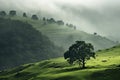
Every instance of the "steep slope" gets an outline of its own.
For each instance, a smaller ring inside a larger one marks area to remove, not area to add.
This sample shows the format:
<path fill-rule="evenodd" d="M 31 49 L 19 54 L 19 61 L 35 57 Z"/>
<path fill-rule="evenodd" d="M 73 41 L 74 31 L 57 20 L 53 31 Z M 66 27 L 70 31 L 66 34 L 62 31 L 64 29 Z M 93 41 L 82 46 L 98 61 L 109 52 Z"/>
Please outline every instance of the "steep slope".
<path fill-rule="evenodd" d="M 20 20 L 24 22 L 27 22 L 33 25 L 33 27 L 40 31 L 45 35 L 49 37 L 51 41 L 52 41 L 58 46 L 62 47 L 66 50 L 71 44 L 77 40 L 84 40 L 84 41 L 92 43 L 95 47 L 96 50 L 101 49 L 103 49 L 111 47 L 117 44 L 115 42 L 108 39 L 99 35 L 88 34 L 88 33 L 78 30 L 76 30 L 73 28 L 71 28 L 65 25 L 60 25 L 56 24 L 56 22 L 49 23 L 49 22 L 42 20 L 33 20 L 29 18 L 26 18 L 14 16 L 15 17 L 11 17 L 11 19 L 15 19 Z"/>
<path fill-rule="evenodd" d="M 18 65 L 30 62 L 34 62 L 39 60 L 48 59 L 53 57 L 57 57 L 62 55 L 62 52 L 64 50 L 54 45 L 49 39 L 49 38 L 41 34 L 42 33 L 32 27 L 30 24 L 21 22 L 21 21 L 16 20 L 4 19 L 0 18 L 0 69 L 5 69 L 11 67 L 18 66 Z"/>
<path fill-rule="evenodd" d="M 77 66 L 79 65 L 69 65 L 63 58 L 59 58 L 48 60 L 43 61 L 35 63 L 26 64 L 10 70 L 5 71 L 1 71 L 0 74 L 0 80 L 115 80 L 113 79 L 118 80 L 120 79 L 119 73 L 120 75 L 120 46 L 118 46 L 108 49 L 96 52 L 96 59 L 92 59 L 86 63 L 87 68 L 85 69 L 81 69 Z M 102 61 L 105 60 L 106 60 L 106 62 Z"/>

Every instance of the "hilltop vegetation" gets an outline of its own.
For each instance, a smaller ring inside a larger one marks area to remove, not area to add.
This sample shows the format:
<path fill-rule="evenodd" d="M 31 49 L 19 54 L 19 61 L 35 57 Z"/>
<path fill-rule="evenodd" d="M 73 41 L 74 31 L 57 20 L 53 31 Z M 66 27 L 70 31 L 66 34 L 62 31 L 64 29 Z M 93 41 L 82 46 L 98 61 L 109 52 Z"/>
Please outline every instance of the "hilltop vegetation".
<path fill-rule="evenodd" d="M 17 66 L 21 64 L 32 62 L 38 61 L 40 60 L 47 59 L 60 56 L 62 55 L 63 49 L 54 45 L 49 39 L 49 38 L 45 36 L 39 31 L 34 28 L 30 24 L 16 20 L 6 19 L 0 18 L 0 70 L 3 69 L 4 69 Z"/>
<path fill-rule="evenodd" d="M 59 58 L 47 60 L 35 63 L 26 64 L 15 68 L 10 70 L 4 71 L 3 70 L 0 74 L 0 80 L 119 80 L 120 78 L 119 73 L 120 75 L 120 61 L 119 63 L 120 57 L 120 46 L 115 46 L 115 47 L 96 52 L 96 59 L 92 59 L 89 61 L 87 61 L 86 66 L 88 68 L 84 69 L 80 69 L 78 65 L 69 65 L 63 58 Z"/>
<path fill-rule="evenodd" d="M 64 21 L 60 20 L 56 20 L 53 18 L 45 18 L 47 17 L 40 18 L 35 14 L 34 13 L 31 17 L 29 16 L 25 13 L 23 13 L 23 17 L 17 16 L 17 12 L 16 11 L 12 11 L 13 13 L 10 12 L 9 15 L 3 14 L 7 16 L 2 16 L 5 18 L 9 18 L 14 20 L 18 20 L 29 23 L 29 24 L 34 25 L 32 26 L 41 32 L 48 37 L 49 37 L 49 38 L 53 43 L 54 41 L 54 44 L 60 47 L 62 47 L 66 50 L 71 44 L 78 40 L 81 41 L 85 41 L 89 43 L 91 43 L 95 46 L 95 50 L 103 49 L 111 47 L 117 44 L 118 43 L 114 43 L 116 42 L 110 40 L 105 37 L 103 37 L 98 34 L 96 33 L 98 32 L 96 32 L 92 34 L 88 34 L 88 33 L 75 29 L 78 28 L 74 25 L 70 23 L 65 23 Z M 10 16 L 13 15 L 14 12 L 14 16 Z M 40 17 L 42 17 L 41 15 Z"/>

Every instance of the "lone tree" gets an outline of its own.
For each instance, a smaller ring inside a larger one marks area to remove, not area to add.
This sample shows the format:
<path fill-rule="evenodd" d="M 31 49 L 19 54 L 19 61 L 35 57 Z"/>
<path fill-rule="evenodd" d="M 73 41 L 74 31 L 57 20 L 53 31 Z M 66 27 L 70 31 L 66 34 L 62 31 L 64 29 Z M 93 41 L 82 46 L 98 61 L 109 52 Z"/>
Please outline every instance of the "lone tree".
<path fill-rule="evenodd" d="M 95 37 L 97 34 L 95 31 L 94 33 Z"/>
<path fill-rule="evenodd" d="M 27 15 L 24 11 L 23 16 L 23 17 L 27 17 Z"/>
<path fill-rule="evenodd" d="M 34 20 L 38 20 L 38 19 L 37 15 L 32 15 L 31 19 L 32 18 Z"/>
<path fill-rule="evenodd" d="M 47 18 L 43 17 L 43 21 L 46 21 L 46 19 Z"/>
<path fill-rule="evenodd" d="M 68 60 L 67 61 L 70 63 L 68 64 L 72 64 L 77 61 L 79 64 L 79 66 L 82 65 L 82 68 L 86 68 L 85 67 L 86 60 L 89 60 L 91 56 L 92 57 L 95 58 L 95 54 L 93 45 L 90 43 L 85 43 L 85 41 L 76 41 L 76 43 L 69 47 L 69 50 L 64 53 L 64 58 Z"/>
<path fill-rule="evenodd" d="M 74 26 L 74 30 L 76 30 L 76 26 Z"/>

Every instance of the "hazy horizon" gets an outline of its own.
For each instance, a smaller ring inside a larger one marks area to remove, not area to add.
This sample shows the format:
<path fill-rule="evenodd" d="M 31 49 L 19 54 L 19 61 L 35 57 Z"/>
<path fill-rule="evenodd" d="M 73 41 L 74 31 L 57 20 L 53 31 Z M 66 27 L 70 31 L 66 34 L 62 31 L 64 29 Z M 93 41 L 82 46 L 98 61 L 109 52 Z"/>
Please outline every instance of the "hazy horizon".
<path fill-rule="evenodd" d="M 119 10 L 120 5 L 120 1 L 116 0 L 81 0 L 0 0 L 0 10 L 15 10 L 29 13 L 34 14 L 39 14 L 40 17 L 52 17 L 56 19 L 61 19 L 66 22 L 72 23 L 76 25 L 78 29 L 82 30 L 89 33 L 93 33 L 96 32 L 101 35 L 109 37 L 109 38 L 117 41 L 118 39 L 120 42 L 120 37 L 118 36 L 120 29 L 120 8 Z"/>

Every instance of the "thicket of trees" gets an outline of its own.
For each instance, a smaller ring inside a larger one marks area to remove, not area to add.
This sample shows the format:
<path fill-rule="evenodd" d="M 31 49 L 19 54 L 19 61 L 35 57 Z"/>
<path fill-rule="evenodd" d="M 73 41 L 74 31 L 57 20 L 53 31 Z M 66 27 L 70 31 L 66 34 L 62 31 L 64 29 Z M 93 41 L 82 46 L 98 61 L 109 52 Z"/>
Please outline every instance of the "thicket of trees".
<path fill-rule="evenodd" d="M 55 23 L 57 22 L 53 19 L 55 18 L 49 18 L 51 19 L 47 19 L 47 23 L 52 24 L 50 23 Z"/>
<path fill-rule="evenodd" d="M 64 25 L 64 22 L 62 20 L 58 20 L 56 23 L 59 25 Z"/>
<path fill-rule="evenodd" d="M 16 11 L 15 10 L 11 10 L 9 13 L 10 16 L 16 16 Z"/>
<path fill-rule="evenodd" d="M 48 18 L 43 17 L 43 22 L 44 20 L 43 25 L 43 26 L 48 24 L 52 24 L 65 25 L 64 21 L 60 20 L 56 20 L 53 18 L 48 19 Z M 8 12 L 10 13 L 7 15 L 12 16 L 16 16 L 17 15 L 17 11 L 16 10 L 12 10 Z M 72 29 L 76 30 L 76 26 L 72 24 L 68 24 L 67 22 L 66 26 L 70 28 L 74 28 Z M 39 20 L 39 17 L 35 14 L 34 13 L 31 17 L 31 19 L 35 20 Z M 5 11 L 0 11 L 0 17 L 5 17 L 7 14 Z M 26 13 L 24 12 L 22 16 L 27 18 L 28 17 Z"/>
<path fill-rule="evenodd" d="M 30 24 L 21 22 L 22 21 L 6 19 L 0 18 L 0 69 L 5 69 L 11 67 L 18 66 L 18 65 L 30 62 L 33 62 L 45 59 L 48 59 L 54 57 L 62 56 L 61 54 L 63 50 L 62 48 L 56 46 L 50 41 L 48 37 L 44 36 L 38 31 L 31 26 Z"/>
<path fill-rule="evenodd" d="M 66 26 L 67 26 L 74 29 L 75 30 L 76 30 L 76 26 L 72 24 L 68 24 L 67 22 Z"/>
<path fill-rule="evenodd" d="M 43 16 L 43 21 L 44 21 L 49 24 L 53 24 L 64 25 L 64 22 L 61 20 L 56 21 L 54 18 L 47 19 L 44 17 Z"/>
<path fill-rule="evenodd" d="M 5 11 L 0 11 L 0 17 L 3 17 L 7 15 Z"/>

